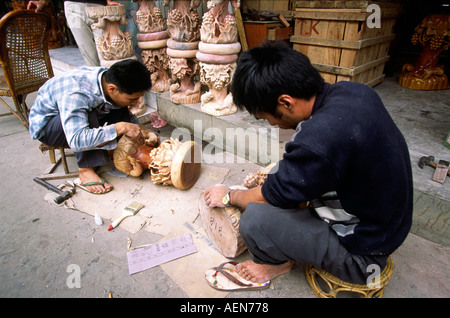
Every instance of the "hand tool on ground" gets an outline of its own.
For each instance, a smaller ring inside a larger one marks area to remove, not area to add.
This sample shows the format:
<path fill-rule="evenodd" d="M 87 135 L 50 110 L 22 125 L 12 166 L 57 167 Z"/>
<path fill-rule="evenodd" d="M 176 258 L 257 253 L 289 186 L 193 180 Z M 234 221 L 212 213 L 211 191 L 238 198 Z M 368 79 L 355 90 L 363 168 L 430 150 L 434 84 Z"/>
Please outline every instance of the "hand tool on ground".
<path fill-rule="evenodd" d="M 418 166 L 423 169 L 423 167 L 427 165 L 436 169 L 438 164 L 437 165 L 434 161 L 435 158 L 432 156 L 424 156 L 422 157 L 421 157 L 418 163 Z M 448 170 L 447 175 L 450 176 L 450 171 L 449 172 Z"/>
<path fill-rule="evenodd" d="M 130 216 L 134 216 L 138 211 L 144 207 L 144 205 L 136 202 L 132 202 L 124 208 L 122 215 L 117 219 L 108 227 L 108 231 L 110 231 L 116 227 L 126 218 Z"/>
<path fill-rule="evenodd" d="M 54 200 L 55 204 L 60 204 L 74 195 L 75 191 L 75 187 L 70 187 L 73 188 L 69 191 L 64 191 L 41 179 L 37 177 L 36 176 L 33 180 L 39 184 L 52 191 L 58 194 L 58 195 Z"/>
<path fill-rule="evenodd" d="M 444 183 L 446 178 L 450 171 L 449 170 L 450 161 L 440 160 L 439 160 L 433 176 L 432 175 L 432 180 L 443 184 Z"/>

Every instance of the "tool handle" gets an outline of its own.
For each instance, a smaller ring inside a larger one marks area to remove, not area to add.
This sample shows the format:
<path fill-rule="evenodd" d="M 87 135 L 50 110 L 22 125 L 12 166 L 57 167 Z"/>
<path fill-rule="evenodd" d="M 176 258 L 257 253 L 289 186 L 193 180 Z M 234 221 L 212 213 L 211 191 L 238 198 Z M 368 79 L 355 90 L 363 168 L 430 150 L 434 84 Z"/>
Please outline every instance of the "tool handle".
<path fill-rule="evenodd" d="M 32 179 L 34 180 L 34 181 L 43 186 L 47 189 L 52 191 L 58 194 L 58 197 L 55 198 L 54 201 L 56 204 L 60 204 L 66 200 L 66 199 L 70 198 L 71 194 L 69 191 L 63 191 L 60 189 L 41 179 L 37 177 L 36 177 Z"/>
<path fill-rule="evenodd" d="M 45 181 L 37 177 L 33 178 L 34 181 L 43 186 L 49 190 L 50 190 L 58 194 L 61 194 L 63 191 L 60 189 Z"/>
<path fill-rule="evenodd" d="M 117 219 L 112 222 L 111 227 L 114 228 L 118 226 L 126 217 L 131 216 L 129 215 L 123 215 L 121 216 Z"/>
<path fill-rule="evenodd" d="M 435 169 L 437 168 L 437 163 L 433 162 L 429 162 L 428 164 L 430 164 L 428 165 Z"/>

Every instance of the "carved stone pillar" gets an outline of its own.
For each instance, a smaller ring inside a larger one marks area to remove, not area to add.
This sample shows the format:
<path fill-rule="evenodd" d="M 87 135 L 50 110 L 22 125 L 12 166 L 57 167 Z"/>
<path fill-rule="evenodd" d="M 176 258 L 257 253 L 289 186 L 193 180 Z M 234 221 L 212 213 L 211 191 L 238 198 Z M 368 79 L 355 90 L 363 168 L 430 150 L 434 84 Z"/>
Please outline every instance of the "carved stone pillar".
<path fill-rule="evenodd" d="M 199 74 L 199 68 L 196 56 L 198 49 L 198 44 L 200 37 L 199 28 L 200 30 L 200 20 L 198 14 L 195 10 L 201 2 L 200 0 L 173 0 L 173 6 L 169 11 L 167 21 L 168 30 L 170 38 L 167 42 L 167 53 L 170 58 L 169 62 L 171 74 L 170 87 L 170 98 L 172 102 L 182 104 L 191 104 L 200 102 L 200 93 L 201 83 L 195 81 L 195 76 Z M 165 0 L 164 5 L 168 6 L 171 0 Z"/>
<path fill-rule="evenodd" d="M 169 58 L 166 53 L 167 41 L 169 37 L 165 20 L 160 9 L 155 5 L 154 0 L 132 0 L 138 3 L 139 9 L 136 14 L 136 24 L 140 32 L 137 35 L 138 45 L 141 49 L 141 55 L 142 61 L 150 71 L 152 85 L 151 90 L 157 92 L 169 91 Z"/>
<path fill-rule="evenodd" d="M 88 17 L 95 21 L 92 25 L 92 29 L 102 29 L 103 33 L 103 37 L 97 39 L 96 44 L 99 52 L 103 58 L 102 65 L 108 67 L 118 61 L 129 58 L 137 58 L 133 54 L 133 46 L 130 33 L 128 32 L 122 32 L 119 25 L 126 25 L 127 21 L 125 15 L 125 7 L 122 5 L 116 5 L 114 6 L 109 6 L 87 7 L 86 10 Z"/>
<path fill-rule="evenodd" d="M 448 78 L 444 72 L 444 67 L 438 64 L 439 57 L 443 50 L 450 46 L 450 15 L 445 15 L 431 15 L 426 17 L 419 26 L 415 27 L 415 32 L 412 37 L 412 44 L 421 44 L 423 48 L 421 53 L 415 65 L 409 64 L 404 65 L 398 82 L 402 86 L 412 89 L 423 90 L 427 90 L 448 89 Z"/>
<path fill-rule="evenodd" d="M 207 5 L 210 10 L 204 14 L 201 29 L 201 40 L 199 44 L 199 50 L 196 55 L 200 65 L 200 77 L 201 83 L 208 86 L 209 91 L 202 95 L 201 100 L 201 107 L 202 111 L 214 116 L 219 116 L 231 114 L 236 112 L 237 108 L 233 103 L 231 93 L 228 93 L 228 87 L 231 83 L 232 77 L 236 67 L 236 61 L 242 45 L 238 42 L 238 36 L 235 18 L 228 10 L 230 0 L 208 0 Z M 239 8 L 239 1 L 232 1 L 233 8 Z"/>

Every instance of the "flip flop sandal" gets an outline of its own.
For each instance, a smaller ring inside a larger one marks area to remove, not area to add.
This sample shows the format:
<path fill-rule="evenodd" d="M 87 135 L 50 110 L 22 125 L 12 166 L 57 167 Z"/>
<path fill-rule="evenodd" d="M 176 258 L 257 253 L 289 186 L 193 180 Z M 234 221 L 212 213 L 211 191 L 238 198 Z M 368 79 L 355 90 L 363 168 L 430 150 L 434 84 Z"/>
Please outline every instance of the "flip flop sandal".
<path fill-rule="evenodd" d="M 212 268 L 206 271 L 205 278 L 208 284 L 213 288 L 224 291 L 232 291 L 255 290 L 259 290 L 268 288 L 271 282 L 269 281 L 262 283 L 255 283 L 246 280 L 240 276 L 238 274 L 235 270 L 236 262 L 225 262 L 216 267 Z"/>
<path fill-rule="evenodd" d="M 86 187 L 89 186 L 98 185 L 102 185 L 104 188 L 105 180 L 102 178 L 100 182 L 94 182 L 82 183 L 80 179 L 78 178 L 74 180 L 73 183 L 80 188 L 92 194 L 101 195 L 101 194 L 105 194 L 109 192 L 114 188 L 112 187 L 104 192 L 99 193 L 93 192 L 87 189 Z"/>

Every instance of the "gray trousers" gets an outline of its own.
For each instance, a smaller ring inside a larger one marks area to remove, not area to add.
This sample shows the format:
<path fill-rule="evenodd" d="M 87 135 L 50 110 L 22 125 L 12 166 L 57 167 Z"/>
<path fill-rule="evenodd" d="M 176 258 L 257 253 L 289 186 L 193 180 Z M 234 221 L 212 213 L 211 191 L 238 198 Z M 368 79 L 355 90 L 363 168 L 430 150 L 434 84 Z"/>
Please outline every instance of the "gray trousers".
<path fill-rule="evenodd" d="M 91 25 L 95 22 L 86 15 L 86 7 L 97 6 L 102 6 L 95 4 L 69 1 L 65 1 L 64 4 L 66 20 L 82 56 L 87 66 L 101 66 L 102 56 L 98 53 L 95 41 L 98 38 L 102 36 L 102 30 L 92 30 Z"/>
<path fill-rule="evenodd" d="M 367 278 L 374 272 L 368 269 L 374 268 L 372 264 L 379 266 L 380 273 L 385 266 L 388 256 L 363 256 L 350 254 L 340 242 L 337 234 L 329 227 L 328 223 L 319 218 L 312 208 L 301 209 L 283 209 L 268 204 L 256 203 L 250 203 L 241 217 L 239 228 L 242 237 L 255 263 L 276 265 L 291 261 L 313 265 L 319 269 L 323 269 L 333 275 L 347 282 L 358 284 L 367 284 Z"/>

